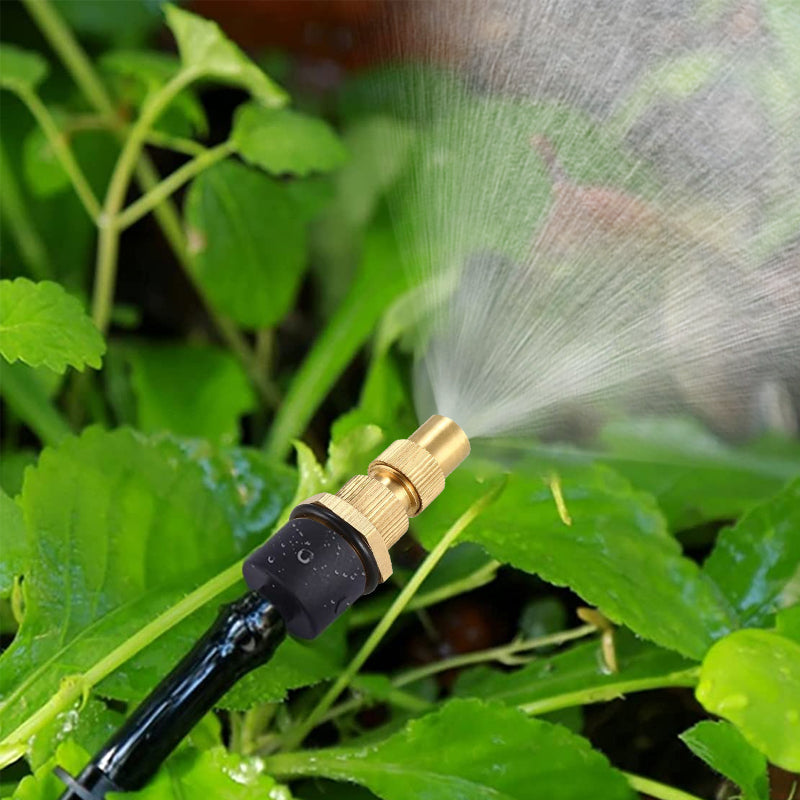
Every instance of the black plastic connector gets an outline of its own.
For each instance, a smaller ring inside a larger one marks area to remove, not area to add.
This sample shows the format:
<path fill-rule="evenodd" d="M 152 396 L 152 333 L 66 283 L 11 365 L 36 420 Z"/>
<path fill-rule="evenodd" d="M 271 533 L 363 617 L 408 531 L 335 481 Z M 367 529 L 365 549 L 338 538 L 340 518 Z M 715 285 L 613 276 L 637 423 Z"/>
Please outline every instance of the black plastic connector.
<path fill-rule="evenodd" d="M 243 568 L 244 577 L 249 587 L 277 607 L 285 621 L 288 632 L 293 636 L 305 639 L 315 638 L 359 598 L 373 590 L 379 581 L 379 573 L 375 559 L 359 531 L 328 509 L 314 504 L 301 504 L 294 509 L 289 522 L 246 559 Z"/>

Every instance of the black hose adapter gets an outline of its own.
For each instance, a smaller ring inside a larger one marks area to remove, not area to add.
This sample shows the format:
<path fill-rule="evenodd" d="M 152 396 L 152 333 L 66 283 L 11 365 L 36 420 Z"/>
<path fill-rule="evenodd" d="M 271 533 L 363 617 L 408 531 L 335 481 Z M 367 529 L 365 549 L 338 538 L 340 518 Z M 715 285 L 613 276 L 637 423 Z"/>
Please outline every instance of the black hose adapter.
<path fill-rule="evenodd" d="M 375 558 L 358 530 L 327 508 L 309 503 L 296 506 L 291 515 L 290 521 L 247 558 L 243 567 L 243 574 L 249 588 L 276 606 L 285 622 L 288 632 L 293 636 L 305 639 L 315 638 L 359 598 L 374 589 L 380 578 Z"/>

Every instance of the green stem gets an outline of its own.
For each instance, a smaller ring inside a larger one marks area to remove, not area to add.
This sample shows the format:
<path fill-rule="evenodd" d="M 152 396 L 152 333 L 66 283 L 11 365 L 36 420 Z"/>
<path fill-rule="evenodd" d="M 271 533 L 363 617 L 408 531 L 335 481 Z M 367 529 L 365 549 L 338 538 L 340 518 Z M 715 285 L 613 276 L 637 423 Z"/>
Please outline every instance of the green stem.
<path fill-rule="evenodd" d="M 505 484 L 501 483 L 476 501 L 467 510 L 450 528 L 429 554 L 397 597 L 385 615 L 374 629 L 348 665 L 319 701 L 315 707 L 305 720 L 289 733 L 284 744 L 287 750 L 300 744 L 308 734 L 319 722 L 376 648 L 421 585 L 457 538 L 486 507 L 498 496 Z"/>
<path fill-rule="evenodd" d="M 80 46 L 69 28 L 48 0 L 23 0 L 24 5 L 65 65 L 83 94 L 93 107 L 112 118 L 118 118 L 111 98 L 86 54 Z"/>
<path fill-rule="evenodd" d="M 173 78 L 150 97 L 143 106 L 139 117 L 132 127 L 124 144 L 111 177 L 99 222 L 100 229 L 92 310 L 92 317 L 100 332 L 105 334 L 109 325 L 113 301 L 119 243 L 118 216 L 122 209 L 127 191 L 148 133 L 159 116 L 179 93 L 199 76 L 195 69 L 185 69 L 178 72 Z"/>
<path fill-rule="evenodd" d="M 121 231 L 133 224 L 152 210 L 164 200 L 170 196 L 179 188 L 200 173 L 232 154 L 236 150 L 232 142 L 226 142 L 215 147 L 206 150 L 179 168 L 119 214 L 116 223 L 117 230 Z"/>
<path fill-rule="evenodd" d="M 627 772 L 622 772 L 629 784 L 635 791 L 646 794 L 658 800 L 701 800 L 696 796 L 671 786 L 653 780 L 648 778 Z"/>
<path fill-rule="evenodd" d="M 450 582 L 428 592 L 421 592 L 411 600 L 405 609 L 404 613 L 420 610 L 439 603 L 450 598 L 485 585 L 495 579 L 500 562 L 493 560 L 474 572 L 460 579 Z M 381 618 L 390 604 L 390 598 L 381 597 L 355 606 L 348 616 L 348 624 L 350 628 L 358 628 L 375 622 Z"/>
<path fill-rule="evenodd" d="M 241 579 L 241 561 L 211 579 L 140 629 L 130 638 L 102 658 L 86 672 L 64 679 L 57 693 L 0 742 L 0 768 L 14 761 L 21 745 L 23 753 L 29 739 L 63 712 L 67 710 L 78 700 L 88 694 L 89 690 L 159 637 Z"/>
<path fill-rule="evenodd" d="M 100 113 L 107 116 L 120 141 L 125 141 L 129 131 L 127 124 L 119 116 L 112 100 L 89 59 L 69 28 L 48 0 L 24 0 L 26 7 L 90 104 Z M 259 371 L 246 340 L 231 321 L 217 313 L 194 277 L 179 215 L 173 203 L 167 199 L 154 209 L 155 217 L 183 270 L 197 291 L 212 322 L 245 369 L 254 385 L 265 402 L 274 406 L 277 402 L 277 391 Z M 136 178 L 144 192 L 149 192 L 161 181 L 148 155 L 142 152 L 136 167 Z M 157 133 L 148 130 L 146 138 L 158 137 Z M 115 252 L 109 252 L 103 258 L 115 257 Z M 108 241 L 105 248 L 112 250 L 112 242 Z"/>
<path fill-rule="evenodd" d="M 51 147 L 68 176 L 82 204 L 92 220 L 96 221 L 100 212 L 100 205 L 91 187 L 66 140 L 44 104 L 34 92 L 25 90 L 19 90 L 18 95 L 30 111 L 45 134 Z"/>
<path fill-rule="evenodd" d="M 514 641 L 498 647 L 458 655 L 416 668 L 403 673 L 392 680 L 392 684 L 396 687 L 401 687 L 438 673 L 479 663 L 499 661 L 506 657 L 514 654 L 545 647 L 561 644 L 588 636 L 596 632 L 597 628 L 593 625 L 587 624 L 574 629 L 525 640 Z"/>
<path fill-rule="evenodd" d="M 3 178 L 0 182 L 0 212 L 14 238 L 21 256 L 32 276 L 38 280 L 53 278 L 53 270 L 44 244 L 30 216 L 23 193 L 13 172 L 4 146 L 0 141 L 0 174 Z"/>
<path fill-rule="evenodd" d="M 699 675 L 699 667 L 693 667 L 688 669 L 664 675 L 644 678 L 623 680 L 616 682 L 541 699 L 518 706 L 523 711 L 532 715 L 540 715 L 565 708 L 612 700 L 634 692 L 673 687 L 691 687 L 696 685 Z"/>

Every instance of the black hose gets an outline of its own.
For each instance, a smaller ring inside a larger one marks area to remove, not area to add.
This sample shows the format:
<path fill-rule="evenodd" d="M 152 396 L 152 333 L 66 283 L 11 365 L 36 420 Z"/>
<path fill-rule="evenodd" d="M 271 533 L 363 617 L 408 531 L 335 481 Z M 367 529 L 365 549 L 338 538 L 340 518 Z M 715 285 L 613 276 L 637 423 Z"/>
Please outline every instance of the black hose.
<path fill-rule="evenodd" d="M 172 751 L 208 710 L 212 708 L 234 683 L 251 670 L 267 662 L 287 634 L 283 619 L 273 604 L 254 592 L 250 592 L 222 609 L 214 624 L 172 671 L 151 693 L 75 779 L 59 767 L 55 770 L 68 787 L 60 800 L 102 800 L 109 791 L 133 791 L 144 787 Z"/>

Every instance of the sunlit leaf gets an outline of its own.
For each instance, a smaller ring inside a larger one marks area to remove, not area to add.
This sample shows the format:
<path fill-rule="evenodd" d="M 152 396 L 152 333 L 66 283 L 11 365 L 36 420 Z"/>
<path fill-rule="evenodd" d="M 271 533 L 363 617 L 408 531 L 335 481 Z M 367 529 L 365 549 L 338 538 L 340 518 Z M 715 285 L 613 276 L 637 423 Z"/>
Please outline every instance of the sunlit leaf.
<path fill-rule="evenodd" d="M 752 745 L 765 754 L 771 763 L 791 771 L 800 771 L 800 643 L 772 631 L 749 629 L 736 632 L 716 643 L 707 654 L 703 662 L 696 696 L 707 710 L 734 723 Z"/>
<path fill-rule="evenodd" d="M 315 172 L 327 172 L 343 164 L 347 158 L 347 151 L 331 128 L 323 120 L 290 110 L 272 110 L 252 103 L 241 106 L 236 114 L 231 138 L 239 153 L 248 163 L 277 175 L 287 173 L 302 176 Z"/>
<path fill-rule="evenodd" d="M 48 281 L 35 283 L 23 278 L 0 281 L 0 352 L 9 363 L 20 360 L 33 367 L 44 366 L 61 373 L 69 365 L 81 370 L 87 365 L 96 368 L 100 367 L 105 345 L 102 337 L 92 322 L 86 315 L 79 301 L 71 296 L 58 284 Z"/>
<path fill-rule="evenodd" d="M 198 75 L 241 86 L 250 92 L 256 100 L 267 107 L 278 108 L 286 104 L 288 98 L 285 92 L 262 71 L 231 41 L 226 37 L 217 24 L 168 3 L 165 7 L 166 22 L 175 37 L 184 67 L 194 70 Z"/>
<path fill-rule="evenodd" d="M 49 71 L 47 63 L 43 57 L 36 52 L 24 50 L 13 45 L 4 42 L 0 47 L 0 87 L 19 92 L 32 91 L 44 80 Z"/>
<path fill-rule="evenodd" d="M 6 597 L 10 594 L 15 576 L 21 575 L 27 563 L 28 550 L 23 517 L 21 507 L 3 491 L 0 489 L 0 597 Z"/>

